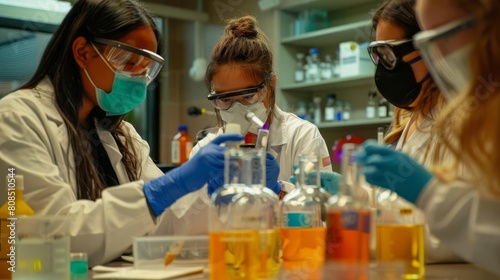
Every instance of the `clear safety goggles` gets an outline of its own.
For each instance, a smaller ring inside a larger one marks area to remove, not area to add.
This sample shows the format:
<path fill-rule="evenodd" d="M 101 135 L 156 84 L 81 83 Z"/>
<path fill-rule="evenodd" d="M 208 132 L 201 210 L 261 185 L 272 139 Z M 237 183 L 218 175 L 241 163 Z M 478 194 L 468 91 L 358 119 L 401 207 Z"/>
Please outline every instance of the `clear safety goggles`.
<path fill-rule="evenodd" d="M 444 94 L 455 94 L 464 89 L 456 89 L 456 74 L 460 67 L 471 67 L 468 65 L 457 65 L 457 63 L 451 63 L 457 60 L 449 59 L 455 56 L 461 50 L 472 42 L 470 30 L 475 24 L 476 20 L 472 15 L 467 17 L 454 21 L 434 29 L 420 32 L 414 35 L 414 40 L 415 46 L 420 52 L 435 81 Z"/>
<path fill-rule="evenodd" d="M 402 59 L 402 57 L 414 51 L 415 51 L 412 39 L 404 39 L 400 40 L 374 41 L 368 47 L 368 52 L 372 60 L 375 65 L 381 64 L 388 70 L 392 70 L 396 67 L 398 62 Z"/>
<path fill-rule="evenodd" d="M 165 60 L 157 54 L 151 51 L 134 47 L 117 41 L 101 38 L 96 38 L 92 41 L 99 44 L 105 45 L 104 51 L 99 52 L 108 63 L 116 70 L 118 70 L 132 76 L 146 76 L 148 85 L 153 80 L 154 80 L 159 73 Z"/>
<path fill-rule="evenodd" d="M 207 97 L 214 107 L 221 110 L 227 110 L 232 107 L 234 102 L 239 102 L 244 105 L 252 105 L 259 102 L 263 101 L 267 93 L 266 87 L 266 81 L 264 81 L 257 86 L 244 89 L 233 91 L 218 93 L 213 89 Z"/>

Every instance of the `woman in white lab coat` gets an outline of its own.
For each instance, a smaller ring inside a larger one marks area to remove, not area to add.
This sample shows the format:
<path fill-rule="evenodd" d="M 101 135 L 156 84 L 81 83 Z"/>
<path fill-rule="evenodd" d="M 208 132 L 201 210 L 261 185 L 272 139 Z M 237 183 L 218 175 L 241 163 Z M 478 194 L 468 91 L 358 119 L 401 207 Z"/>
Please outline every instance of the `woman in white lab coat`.
<path fill-rule="evenodd" d="M 275 103 L 275 97 L 276 76 L 273 71 L 273 55 L 266 37 L 258 27 L 256 19 L 250 16 L 246 16 L 230 21 L 226 27 L 222 37 L 213 48 L 205 79 L 209 94 L 208 98 L 214 106 L 217 118 L 218 130 L 214 133 L 210 133 L 193 148 L 190 156 L 197 155 L 198 151 L 218 135 L 223 134 L 226 123 L 238 123 L 241 128 L 241 133 L 246 134 L 246 140 L 255 144 L 257 130 L 257 126 L 249 122 L 245 117 L 246 112 L 252 112 L 264 123 L 268 124 L 270 133 L 267 149 L 266 170 L 266 186 L 279 194 L 284 194 L 292 190 L 294 185 L 288 182 L 293 172 L 293 165 L 298 163 L 298 155 L 302 153 L 316 153 L 322 158 L 322 171 L 330 171 L 328 179 L 336 181 L 340 176 L 332 171 L 328 149 L 324 140 L 316 126 L 299 118 L 293 114 L 282 111 Z M 176 234 L 195 231 L 206 232 L 208 226 L 199 219 L 200 223 L 192 223 L 191 217 L 207 216 L 208 195 L 224 183 L 221 176 L 208 182 L 208 187 L 184 197 L 171 207 L 175 216 L 170 219 L 177 219 L 176 228 L 171 228 Z M 182 227 L 177 225 L 183 223 Z"/>
<path fill-rule="evenodd" d="M 359 157 L 366 166 L 364 172 L 369 182 L 388 187 L 392 185 L 397 193 L 414 203 L 425 212 L 430 231 L 463 258 L 469 261 L 500 275 L 500 220 L 497 215 L 500 211 L 500 173 L 498 169 L 500 159 L 497 148 L 500 141 L 500 127 L 497 122 L 500 118 L 500 54 L 499 50 L 500 34 L 500 2 L 496 0 L 449 0 L 443 1 L 417 0 L 416 13 L 423 31 L 414 37 L 416 47 L 420 50 L 438 86 L 447 99 L 448 104 L 443 110 L 434 126 L 437 134 L 436 141 L 443 143 L 442 147 L 434 152 L 436 163 L 433 174 L 405 155 L 370 143 L 365 144 L 365 152 Z M 452 154 L 452 163 L 442 164 L 443 153 Z M 467 178 L 461 178 L 460 166 L 464 166 L 467 172 Z M 393 179 L 389 180 L 380 174 L 391 174 Z"/>
<path fill-rule="evenodd" d="M 50 41 L 33 78 L 18 90 L 0 100 L 0 170 L 4 178 L 9 168 L 14 168 L 16 174 L 24 174 L 25 182 L 24 198 L 37 215 L 62 215 L 70 218 L 71 252 L 88 252 L 90 265 L 102 264 L 117 257 L 131 245 L 133 236 L 140 236 L 155 230 L 157 218 L 176 200 L 185 194 L 197 190 L 223 169 L 223 148 L 218 145 L 226 140 L 242 140 L 242 136 L 234 135 L 216 139 L 188 163 L 164 175 L 150 159 L 148 145 L 124 119 L 124 115 L 145 100 L 146 86 L 157 76 L 164 60 L 156 53 L 160 36 L 152 17 L 134 0 L 105 0 L 99 1 L 79 0 L 69 12 Z"/>
<path fill-rule="evenodd" d="M 376 40 L 370 44 L 368 50 L 373 61 L 377 67 L 375 78 L 375 83 L 381 95 L 396 107 L 393 122 L 384 139 L 385 143 L 391 144 L 396 150 L 404 152 L 425 166 L 430 167 L 431 163 L 427 154 L 431 153 L 437 142 L 429 143 L 432 126 L 444 104 L 444 99 L 433 80 L 419 52 L 414 48 L 412 37 L 420 31 L 414 10 L 415 0 L 387 0 L 376 10 L 372 18 L 372 26 L 376 33 Z M 456 262 L 461 260 L 454 253 L 430 234 L 426 234 L 426 262 Z M 409 203 L 398 197 L 398 202 L 407 207 Z"/>

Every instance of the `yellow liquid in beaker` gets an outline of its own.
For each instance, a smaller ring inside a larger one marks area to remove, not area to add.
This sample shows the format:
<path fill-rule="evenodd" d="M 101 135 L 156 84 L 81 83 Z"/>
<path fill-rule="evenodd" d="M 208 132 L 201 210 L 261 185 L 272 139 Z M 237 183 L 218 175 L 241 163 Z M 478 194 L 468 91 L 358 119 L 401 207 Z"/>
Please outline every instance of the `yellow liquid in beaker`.
<path fill-rule="evenodd" d="M 264 231 L 250 230 L 232 230 L 234 231 L 210 232 L 210 271 L 211 279 L 250 279 L 265 278 L 273 276 L 279 272 L 280 268 L 279 249 L 279 235 L 277 230 L 268 230 Z"/>
<path fill-rule="evenodd" d="M 419 279 L 424 277 L 425 273 L 425 261 L 424 238 L 424 229 L 423 225 L 405 224 L 390 224 L 386 225 L 376 225 L 376 257 L 377 261 L 390 262 L 399 261 L 404 262 L 406 267 L 405 274 L 405 279 Z"/>

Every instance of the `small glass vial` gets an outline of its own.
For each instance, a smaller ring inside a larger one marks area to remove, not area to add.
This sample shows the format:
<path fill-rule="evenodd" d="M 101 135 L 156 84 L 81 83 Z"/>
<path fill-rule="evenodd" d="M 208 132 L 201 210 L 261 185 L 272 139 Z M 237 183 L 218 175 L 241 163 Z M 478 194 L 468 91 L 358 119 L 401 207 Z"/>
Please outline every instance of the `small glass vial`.
<path fill-rule="evenodd" d="M 377 104 L 375 100 L 376 94 L 376 92 L 374 91 L 370 91 L 368 97 L 369 95 L 368 105 L 367 103 L 366 112 L 366 116 L 368 119 L 372 119 L 376 117 L 376 112 Z"/>
<path fill-rule="evenodd" d="M 339 101 L 336 102 L 335 111 L 335 119 L 337 122 L 341 122 L 343 119 L 343 102 L 339 100 Z"/>
<path fill-rule="evenodd" d="M 335 121 L 335 103 L 336 95 L 334 94 L 329 94 L 327 97 L 327 102 L 325 106 L 325 121 L 327 122 L 331 122 Z"/>
<path fill-rule="evenodd" d="M 296 83 L 300 83 L 305 82 L 305 69 L 303 61 L 304 59 L 304 54 L 302 53 L 298 53 L 296 54 L 297 60 L 295 71 L 294 80 Z"/>
<path fill-rule="evenodd" d="M 388 112 L 389 108 L 389 104 L 387 100 L 385 98 L 381 98 L 378 103 L 378 117 L 381 118 L 385 118 L 389 116 Z"/>
<path fill-rule="evenodd" d="M 321 123 L 322 119 L 321 106 L 321 97 L 319 96 L 317 96 L 313 98 L 313 101 L 315 105 L 314 114 L 314 122 L 316 125 Z"/>
<path fill-rule="evenodd" d="M 351 119 L 350 117 L 351 115 L 351 106 L 349 101 L 345 101 L 344 103 L 343 114 L 342 120 L 345 121 L 347 121 Z"/>

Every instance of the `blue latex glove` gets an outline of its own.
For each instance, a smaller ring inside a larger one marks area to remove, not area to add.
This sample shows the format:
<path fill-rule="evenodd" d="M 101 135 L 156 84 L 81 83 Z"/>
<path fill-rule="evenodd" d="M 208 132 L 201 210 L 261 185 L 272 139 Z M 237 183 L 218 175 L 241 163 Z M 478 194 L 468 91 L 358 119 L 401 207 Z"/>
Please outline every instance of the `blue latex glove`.
<path fill-rule="evenodd" d="M 155 215 L 159 215 L 168 207 L 178 199 L 186 194 L 197 190 L 203 186 L 208 181 L 216 176 L 223 174 L 224 164 L 224 152 L 225 148 L 220 146 L 220 144 L 229 141 L 239 141 L 243 140 L 243 136 L 238 134 L 224 134 L 219 136 L 198 151 L 192 158 L 182 165 L 174 169 L 160 177 L 145 183 L 143 189 L 148 202 Z"/>
<path fill-rule="evenodd" d="M 394 150 L 388 147 L 379 145 L 373 140 L 369 140 L 362 144 L 363 149 L 358 152 L 358 162 L 364 166 L 363 171 L 367 182 L 393 191 L 410 202 L 415 203 L 417 200 L 422 190 L 432 178 L 432 174 L 417 162 L 406 154 Z"/>
<path fill-rule="evenodd" d="M 327 171 L 320 171 L 320 183 L 321 187 L 329 193 L 333 195 L 338 193 L 339 189 L 339 186 L 343 178 L 341 174 L 335 172 Z M 310 180 L 314 181 L 316 178 L 316 172 L 314 169 L 313 171 L 308 174 L 307 173 L 308 180 Z M 293 176 L 290 176 L 290 182 L 294 184 L 296 183 L 296 179 L 295 175 L 291 175 Z M 294 170 L 296 170 L 298 166 L 294 165 Z"/>
<path fill-rule="evenodd" d="M 270 189 L 277 194 L 281 191 L 281 185 L 278 181 L 278 177 L 280 172 L 280 167 L 273 155 L 268 152 L 266 154 L 266 186 Z"/>

